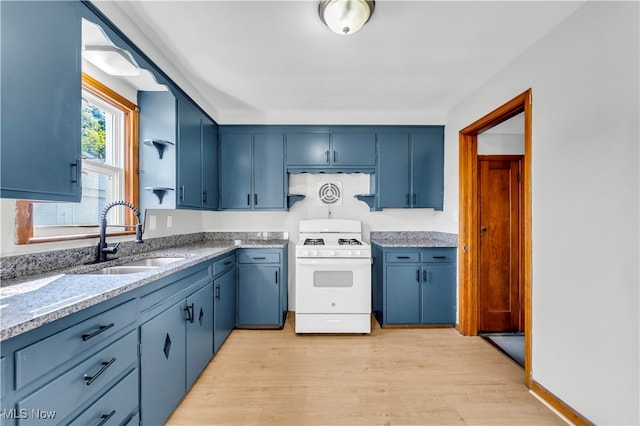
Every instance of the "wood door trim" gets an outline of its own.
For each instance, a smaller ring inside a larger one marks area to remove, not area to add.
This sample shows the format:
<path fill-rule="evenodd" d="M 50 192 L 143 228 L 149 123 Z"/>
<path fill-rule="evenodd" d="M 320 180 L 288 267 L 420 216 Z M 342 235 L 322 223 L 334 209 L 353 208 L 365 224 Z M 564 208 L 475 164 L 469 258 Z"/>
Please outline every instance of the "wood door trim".
<path fill-rule="evenodd" d="M 477 335 L 478 317 L 478 293 L 477 289 L 478 275 L 478 187 L 477 176 L 478 170 L 477 135 L 482 132 L 522 112 L 524 113 L 524 152 L 522 178 L 523 199 L 522 224 L 522 262 L 525 318 L 524 322 L 525 342 L 525 384 L 531 388 L 531 365 L 532 361 L 531 340 L 532 327 L 531 322 L 532 261 L 531 202 L 531 164 L 532 142 L 531 135 L 532 103 L 532 90 L 530 88 L 463 129 L 459 133 L 459 260 L 459 321 L 458 328 L 462 334 L 472 336 Z"/>

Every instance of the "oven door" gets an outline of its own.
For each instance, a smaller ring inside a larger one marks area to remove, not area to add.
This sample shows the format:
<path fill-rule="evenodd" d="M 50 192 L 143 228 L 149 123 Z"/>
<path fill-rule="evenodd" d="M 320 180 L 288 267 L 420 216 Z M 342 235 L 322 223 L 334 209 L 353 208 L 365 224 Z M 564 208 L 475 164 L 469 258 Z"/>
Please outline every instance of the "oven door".
<path fill-rule="evenodd" d="M 299 258 L 296 262 L 296 312 L 303 313 L 371 313 L 371 262 L 369 258 Z"/>

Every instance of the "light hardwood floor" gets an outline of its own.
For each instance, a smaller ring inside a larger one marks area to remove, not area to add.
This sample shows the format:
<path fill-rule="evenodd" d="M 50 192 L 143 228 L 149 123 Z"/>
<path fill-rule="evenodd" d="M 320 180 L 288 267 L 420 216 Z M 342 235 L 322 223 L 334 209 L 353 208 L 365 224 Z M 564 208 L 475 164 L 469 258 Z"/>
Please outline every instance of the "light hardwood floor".
<path fill-rule="evenodd" d="M 371 335 L 295 335 L 291 315 L 283 330 L 235 330 L 168 421 L 167 425 L 338 425 L 357 424 L 361 425 L 448 424 L 561 425 L 565 423 L 529 393 L 523 382 L 523 369 L 479 337 L 463 337 L 455 329 L 381 329 L 374 321 Z"/>

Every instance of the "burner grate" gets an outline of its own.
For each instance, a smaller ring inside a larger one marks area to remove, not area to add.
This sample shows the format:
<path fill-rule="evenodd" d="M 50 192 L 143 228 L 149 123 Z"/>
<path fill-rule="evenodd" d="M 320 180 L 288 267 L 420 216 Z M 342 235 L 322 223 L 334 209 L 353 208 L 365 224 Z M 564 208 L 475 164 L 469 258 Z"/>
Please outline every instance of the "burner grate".
<path fill-rule="evenodd" d="M 362 244 L 359 240 L 351 238 L 352 239 L 347 239 L 342 238 L 338 239 L 338 244 L 341 245 L 362 245 Z"/>
<path fill-rule="evenodd" d="M 321 238 L 308 238 L 304 240 L 304 245 L 324 245 L 324 240 Z"/>

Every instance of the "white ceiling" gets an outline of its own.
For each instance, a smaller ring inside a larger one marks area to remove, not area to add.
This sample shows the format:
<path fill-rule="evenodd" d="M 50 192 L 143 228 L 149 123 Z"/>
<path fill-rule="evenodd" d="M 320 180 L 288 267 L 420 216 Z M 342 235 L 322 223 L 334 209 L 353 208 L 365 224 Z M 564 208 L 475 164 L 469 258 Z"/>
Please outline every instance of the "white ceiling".
<path fill-rule="evenodd" d="M 404 115 L 443 123 L 448 111 L 581 6 L 583 2 L 537 1 L 409 1 L 377 0 L 374 16 L 359 33 L 348 36 L 335 35 L 318 19 L 318 1 L 236 1 L 118 1 L 117 5 L 175 66 L 215 111 L 219 121 L 256 122 L 263 120 L 277 123 L 310 121 L 315 117 L 331 117 L 338 114 L 350 123 L 369 122 L 373 116 L 376 122 L 397 122 Z"/>

